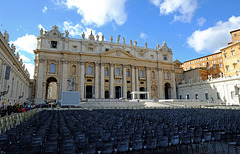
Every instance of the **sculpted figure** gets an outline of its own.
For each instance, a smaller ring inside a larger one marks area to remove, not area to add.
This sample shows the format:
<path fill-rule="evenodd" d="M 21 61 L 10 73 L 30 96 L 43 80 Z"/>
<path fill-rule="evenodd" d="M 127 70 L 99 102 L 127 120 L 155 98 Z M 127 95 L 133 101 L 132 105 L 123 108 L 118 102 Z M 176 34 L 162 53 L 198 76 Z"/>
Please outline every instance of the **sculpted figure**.
<path fill-rule="evenodd" d="M 99 35 L 98 34 L 96 35 L 97 41 L 99 41 Z"/>
<path fill-rule="evenodd" d="M 73 77 L 72 76 L 71 74 L 70 76 L 67 81 L 68 81 L 68 89 L 69 91 L 73 91 L 75 88 L 75 82 Z"/>
<path fill-rule="evenodd" d="M 11 47 L 13 51 L 14 53 L 16 49 L 16 48 L 12 42 Z"/>
<path fill-rule="evenodd" d="M 113 41 L 113 37 L 111 35 L 110 38 L 111 44 Z"/>
<path fill-rule="evenodd" d="M 119 34 L 117 37 L 117 44 L 119 44 L 120 38 Z"/>
<path fill-rule="evenodd" d="M 132 47 L 133 44 L 131 38 L 130 40 L 130 44 Z"/>
<path fill-rule="evenodd" d="M 8 42 L 9 42 L 9 35 L 6 30 L 4 33 L 5 40 Z"/>
<path fill-rule="evenodd" d="M 145 42 L 145 48 L 147 48 L 147 42 Z"/>
<path fill-rule="evenodd" d="M 83 31 L 82 35 L 82 39 L 85 39 L 85 33 Z"/>
<path fill-rule="evenodd" d="M 137 46 L 137 41 L 135 39 L 134 44 L 134 46 Z"/>
<path fill-rule="evenodd" d="M 44 35 L 43 34 L 43 28 L 41 28 L 40 31 L 40 36 Z"/>
<path fill-rule="evenodd" d="M 125 38 L 123 36 L 122 43 L 124 46 L 125 44 Z"/>
<path fill-rule="evenodd" d="M 104 35 L 102 35 L 102 41 L 104 41 Z"/>
<path fill-rule="evenodd" d="M 161 48 L 160 47 L 160 46 L 157 42 L 157 49 Z"/>
<path fill-rule="evenodd" d="M 69 31 L 67 30 L 65 32 L 67 38 L 69 34 Z"/>

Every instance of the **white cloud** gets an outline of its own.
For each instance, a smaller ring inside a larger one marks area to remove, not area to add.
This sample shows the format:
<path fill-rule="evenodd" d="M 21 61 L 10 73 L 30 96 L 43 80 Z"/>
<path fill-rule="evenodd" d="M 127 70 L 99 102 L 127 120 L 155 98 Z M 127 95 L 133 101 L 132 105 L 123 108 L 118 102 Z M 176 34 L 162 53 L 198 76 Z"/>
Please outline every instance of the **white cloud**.
<path fill-rule="evenodd" d="M 74 25 L 70 22 L 65 21 L 63 24 L 63 29 L 64 31 L 68 30 L 70 35 L 74 37 L 75 36 L 82 36 L 83 31 L 85 34 L 85 38 L 86 40 L 91 33 L 92 30 L 92 34 L 95 35 L 96 32 L 94 32 L 96 31 L 90 28 L 84 28 L 82 25 L 78 24 Z M 97 33 L 100 37 L 101 39 L 102 34 L 103 33 L 99 32 Z"/>
<path fill-rule="evenodd" d="M 231 37 L 229 33 L 231 31 L 239 28 L 240 22 L 240 15 L 239 17 L 231 16 L 228 21 L 224 22 L 223 21 L 219 21 L 212 27 L 208 27 L 210 28 L 200 31 L 202 30 L 197 30 L 194 32 L 193 32 L 191 36 L 187 38 L 187 41 L 188 45 L 196 51 L 200 53 L 212 53 L 218 51 L 219 51 L 220 48 L 227 46 L 227 43 L 231 41 Z"/>
<path fill-rule="evenodd" d="M 47 30 L 41 25 L 41 24 L 38 25 L 39 31 L 42 27 L 44 32 L 45 31 Z"/>
<path fill-rule="evenodd" d="M 174 21 L 190 22 L 197 8 L 198 4 L 197 5 L 197 0 L 150 0 L 150 2 L 160 9 L 160 15 L 165 15 L 174 14 Z"/>
<path fill-rule="evenodd" d="M 83 17 L 82 22 L 84 24 L 89 25 L 93 24 L 97 26 L 102 26 L 107 23 L 110 22 L 114 21 L 119 25 L 121 25 L 125 23 L 127 19 L 127 15 L 125 11 L 125 2 L 128 0 L 64 0 L 64 4 L 66 5 L 68 9 L 77 9 L 77 12 Z"/>
<path fill-rule="evenodd" d="M 48 9 L 47 8 L 45 5 L 44 8 L 42 10 L 43 13 L 46 13 Z"/>
<path fill-rule="evenodd" d="M 30 59 L 27 57 L 23 55 L 20 55 L 20 57 L 23 61 L 24 62 L 30 62 Z"/>
<path fill-rule="evenodd" d="M 35 68 L 34 64 L 30 63 L 24 63 L 26 68 L 27 68 L 28 71 L 30 75 L 30 78 L 33 79 L 34 71 L 34 66 Z"/>
<path fill-rule="evenodd" d="M 206 19 L 202 17 L 197 19 L 197 23 L 199 26 L 203 26 L 203 25 L 206 21 Z"/>
<path fill-rule="evenodd" d="M 33 54 L 33 49 L 34 51 L 37 47 L 37 40 L 35 36 L 34 35 L 30 35 L 26 34 L 27 35 L 17 38 L 17 40 L 15 41 L 11 41 L 10 45 L 11 43 L 15 43 L 14 44 L 16 47 L 16 51 L 25 51 L 29 53 Z"/>
<path fill-rule="evenodd" d="M 144 33 L 142 32 L 141 31 L 140 36 L 142 39 L 146 39 L 148 36 Z"/>

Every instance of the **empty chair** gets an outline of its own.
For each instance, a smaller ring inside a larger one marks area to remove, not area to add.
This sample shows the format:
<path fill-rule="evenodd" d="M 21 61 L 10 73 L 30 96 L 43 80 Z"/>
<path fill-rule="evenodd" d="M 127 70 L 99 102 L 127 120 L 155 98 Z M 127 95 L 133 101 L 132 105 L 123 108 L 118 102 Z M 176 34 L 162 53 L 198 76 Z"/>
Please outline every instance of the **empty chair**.
<path fill-rule="evenodd" d="M 238 146 L 240 146 L 240 135 L 237 135 L 236 141 L 234 142 L 229 142 L 228 145 L 228 154 L 229 152 L 231 147 L 233 147 L 235 149 L 236 153 L 237 154 L 238 154 Z"/>
<path fill-rule="evenodd" d="M 127 140 L 122 140 L 118 142 L 117 147 L 117 152 L 127 152 L 129 148 L 129 144 Z"/>
<path fill-rule="evenodd" d="M 134 140 L 133 138 L 132 145 L 132 150 L 141 150 L 143 147 L 143 140 L 140 138 L 135 138 Z"/>
<path fill-rule="evenodd" d="M 101 153 L 106 154 L 111 154 L 113 151 L 113 142 L 106 142 L 102 144 Z"/>
<path fill-rule="evenodd" d="M 178 150 L 178 146 L 180 142 L 179 137 L 179 135 L 173 135 L 171 139 L 171 143 L 170 141 L 171 145 L 172 146 L 174 147 L 174 150 Z"/>
<path fill-rule="evenodd" d="M 168 138 L 167 136 L 162 136 L 162 138 L 158 141 L 159 143 L 158 144 L 161 149 L 164 149 L 165 154 L 166 153 L 169 145 Z"/>

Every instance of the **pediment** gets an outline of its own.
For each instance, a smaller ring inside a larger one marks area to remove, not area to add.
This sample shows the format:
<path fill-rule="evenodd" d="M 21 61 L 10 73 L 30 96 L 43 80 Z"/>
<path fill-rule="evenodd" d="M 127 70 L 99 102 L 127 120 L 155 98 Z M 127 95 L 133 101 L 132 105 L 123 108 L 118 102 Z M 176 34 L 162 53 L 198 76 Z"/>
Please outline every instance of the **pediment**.
<path fill-rule="evenodd" d="M 121 49 L 112 49 L 114 50 L 107 51 L 101 54 L 101 56 L 112 57 L 117 57 L 121 58 L 134 59 L 132 58 L 136 59 L 134 58 L 136 57 L 131 54 Z"/>

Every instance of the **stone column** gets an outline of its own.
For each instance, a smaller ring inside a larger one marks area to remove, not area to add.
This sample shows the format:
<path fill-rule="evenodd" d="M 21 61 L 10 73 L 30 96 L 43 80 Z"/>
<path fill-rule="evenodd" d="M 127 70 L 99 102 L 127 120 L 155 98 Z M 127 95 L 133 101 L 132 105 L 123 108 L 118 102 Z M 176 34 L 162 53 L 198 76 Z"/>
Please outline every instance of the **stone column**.
<path fill-rule="evenodd" d="M 139 88 L 138 75 L 139 77 L 138 72 L 138 66 L 136 66 L 135 73 L 135 83 L 136 87 L 135 85 L 135 91 L 139 91 Z M 137 94 L 136 96 L 137 100 L 139 98 L 139 94 Z"/>
<path fill-rule="evenodd" d="M 126 66 L 127 65 L 123 64 L 123 97 L 126 98 L 127 98 L 127 86 L 126 73 Z"/>
<path fill-rule="evenodd" d="M 42 93 L 43 89 L 42 85 L 43 79 L 44 65 L 44 63 L 45 59 L 39 59 L 38 73 L 37 80 L 37 87 L 36 96 L 38 99 L 42 99 L 43 98 L 43 94 Z"/>
<path fill-rule="evenodd" d="M 84 80 L 85 66 L 84 68 L 85 62 L 81 61 L 80 64 L 80 84 L 79 85 L 80 89 L 79 87 L 80 93 L 80 99 L 84 99 L 85 98 L 84 95 L 84 90 L 85 92 L 84 85 Z"/>
<path fill-rule="evenodd" d="M 159 68 L 157 69 L 158 73 L 158 81 L 157 79 L 158 85 L 157 83 L 158 87 L 158 97 L 159 99 L 163 99 L 164 98 L 163 95 L 163 89 L 164 91 L 163 87 L 164 89 L 163 84 L 163 70 Z"/>
<path fill-rule="evenodd" d="M 60 95 L 61 97 L 60 84 L 61 83 L 57 83 L 57 99 L 60 100 L 61 99 Z"/>
<path fill-rule="evenodd" d="M 99 63 L 97 62 L 95 62 L 95 77 L 94 75 L 95 79 L 95 98 L 98 99 L 99 97 L 99 75 L 98 71 L 99 73 L 98 67 Z"/>
<path fill-rule="evenodd" d="M 62 77 L 61 88 L 61 92 L 66 91 L 67 91 L 67 84 L 68 86 L 67 82 L 67 78 L 68 72 L 67 73 L 68 68 L 67 70 L 68 61 L 67 60 L 63 60 L 61 61 L 62 63 Z"/>
<path fill-rule="evenodd" d="M 171 75 L 172 73 L 171 77 L 172 75 L 172 98 L 175 99 L 176 99 L 176 89 L 175 76 L 174 70 L 172 70 Z"/>
<path fill-rule="evenodd" d="M 114 92 L 113 94 L 114 84 L 114 66 L 111 62 L 110 67 L 110 98 L 114 98 Z"/>
<path fill-rule="evenodd" d="M 132 92 L 135 91 L 135 67 L 133 64 L 131 67 L 131 88 Z M 134 94 L 132 94 L 132 99 L 134 99 Z"/>
<path fill-rule="evenodd" d="M 42 91 L 43 95 L 43 99 L 44 99 L 48 98 L 46 96 L 46 87 L 47 89 L 46 85 L 47 83 L 46 82 L 42 82 L 43 92 Z M 21 95 L 21 94 L 20 93 L 20 95 Z"/>
<path fill-rule="evenodd" d="M 104 74 L 105 76 L 104 71 L 104 63 L 101 63 L 101 70 L 100 83 L 101 88 L 100 89 L 100 98 L 102 98 L 103 100 L 104 96 L 104 82 L 105 84 L 104 79 Z"/>
<path fill-rule="evenodd" d="M 150 80 L 151 76 L 150 69 L 149 67 L 146 67 L 146 71 L 147 85 L 147 90 L 149 93 L 149 98 L 151 98 L 151 78 Z"/>

